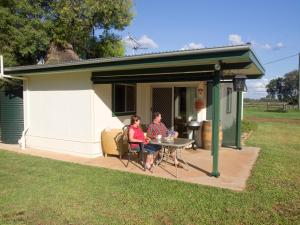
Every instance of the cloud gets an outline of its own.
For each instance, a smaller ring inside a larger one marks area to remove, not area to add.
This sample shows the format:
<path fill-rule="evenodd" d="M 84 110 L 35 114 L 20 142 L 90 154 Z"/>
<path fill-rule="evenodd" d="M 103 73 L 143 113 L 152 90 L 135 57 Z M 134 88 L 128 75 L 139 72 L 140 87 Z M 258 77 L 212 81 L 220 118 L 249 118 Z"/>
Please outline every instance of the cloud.
<path fill-rule="evenodd" d="M 276 50 L 278 50 L 284 47 L 283 43 L 282 42 L 278 42 L 273 49 Z"/>
<path fill-rule="evenodd" d="M 228 39 L 231 45 L 241 45 L 246 43 L 243 41 L 241 36 L 237 34 L 230 34 L 228 37 Z"/>
<path fill-rule="evenodd" d="M 256 44 L 254 45 L 263 49 L 270 50 L 278 50 L 282 48 L 284 48 L 284 44 L 281 42 L 276 43 L 275 45 L 267 44 L 269 43 L 263 44 L 254 43 Z"/>
<path fill-rule="evenodd" d="M 135 45 L 134 41 L 130 40 L 130 38 L 131 37 L 127 36 L 125 37 L 124 37 L 122 41 L 124 42 L 126 48 L 133 48 Z"/>
<path fill-rule="evenodd" d="M 247 80 L 247 85 L 248 91 L 246 93 L 246 97 L 249 98 L 260 99 L 258 98 L 266 97 L 267 93 L 266 90 L 266 86 L 269 82 L 269 80 L 265 78 L 261 78 L 263 79 L 255 80 Z"/>
<path fill-rule="evenodd" d="M 144 35 L 140 38 L 139 43 L 143 46 L 150 48 L 157 48 L 159 47 L 157 43 L 153 42 L 155 41 L 153 40 L 146 35 Z"/>
<path fill-rule="evenodd" d="M 183 46 L 180 50 L 197 49 L 204 48 L 205 46 L 201 43 L 196 43 L 192 42 L 188 44 Z"/>
<path fill-rule="evenodd" d="M 264 44 L 260 47 L 264 49 L 271 50 L 272 48 L 273 47 L 269 44 Z"/>
<path fill-rule="evenodd" d="M 127 35 L 124 39 L 123 37 L 123 41 L 125 44 L 126 48 L 131 48 L 131 49 L 138 46 L 139 43 L 140 45 L 141 48 L 145 48 L 152 49 L 157 48 L 159 47 L 157 43 L 152 39 L 150 38 L 146 35 L 143 35 L 138 39 L 135 40 L 138 42 L 138 44 L 128 36 Z"/>

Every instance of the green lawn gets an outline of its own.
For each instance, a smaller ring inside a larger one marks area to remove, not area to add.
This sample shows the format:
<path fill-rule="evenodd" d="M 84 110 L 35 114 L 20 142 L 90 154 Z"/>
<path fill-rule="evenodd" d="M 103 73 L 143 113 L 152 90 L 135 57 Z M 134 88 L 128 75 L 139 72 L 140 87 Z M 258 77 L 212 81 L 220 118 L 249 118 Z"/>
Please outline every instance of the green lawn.
<path fill-rule="evenodd" d="M 299 124 L 280 122 L 266 122 L 260 123 L 248 142 L 248 145 L 260 146 L 262 150 L 248 182 L 247 189 L 243 192 L 237 192 L 216 188 L 190 184 L 157 178 L 108 170 L 17 154 L 5 151 L 0 151 L 0 224 L 227 224 L 231 225 L 262 224 L 300 224 L 300 165 L 300 128 Z M 284 114 L 268 113 L 269 118 L 278 117 L 287 119 L 289 114 L 293 118 L 300 114 L 289 113 Z M 254 116 L 255 112 L 245 112 Z"/>
<path fill-rule="evenodd" d="M 287 112 L 268 112 L 265 107 L 249 107 L 244 110 L 244 115 L 247 119 L 247 117 L 253 118 L 251 117 L 260 118 L 267 118 L 284 119 L 295 119 L 300 121 L 300 111 L 296 110 L 290 110 Z"/>

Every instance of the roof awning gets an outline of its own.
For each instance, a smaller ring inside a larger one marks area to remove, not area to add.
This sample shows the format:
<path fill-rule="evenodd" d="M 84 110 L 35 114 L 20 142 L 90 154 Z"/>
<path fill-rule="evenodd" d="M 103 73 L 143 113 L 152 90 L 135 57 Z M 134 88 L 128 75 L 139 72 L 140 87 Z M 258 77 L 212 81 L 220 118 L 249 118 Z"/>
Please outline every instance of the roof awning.
<path fill-rule="evenodd" d="M 158 54 L 154 55 L 150 58 L 141 58 L 141 61 L 131 62 L 130 65 L 122 66 L 108 70 L 104 68 L 98 71 L 92 72 L 92 82 L 97 83 L 135 82 L 152 82 L 175 81 L 192 81 L 209 80 L 213 78 L 215 70 L 215 65 L 219 64 L 222 70 L 223 79 L 231 79 L 237 75 L 244 75 L 249 79 L 253 79 L 261 77 L 264 73 L 264 70 L 248 44 L 244 46 L 194 50 L 176 52 L 172 54 Z"/>
<path fill-rule="evenodd" d="M 232 46 L 191 50 L 157 53 L 111 58 L 84 60 L 54 65 L 42 65 L 26 66 L 6 68 L 5 73 L 10 75 L 19 76 L 38 75 L 47 74 L 76 71 L 91 71 L 92 75 L 91 80 L 95 83 L 137 82 L 151 82 L 174 81 L 186 81 L 209 80 L 214 76 L 215 66 L 218 63 L 222 69 L 223 79 L 231 79 L 236 75 L 245 75 L 249 79 L 253 79 L 261 77 L 264 73 L 264 69 L 252 50 L 250 45 L 243 45 L 239 46 Z"/>

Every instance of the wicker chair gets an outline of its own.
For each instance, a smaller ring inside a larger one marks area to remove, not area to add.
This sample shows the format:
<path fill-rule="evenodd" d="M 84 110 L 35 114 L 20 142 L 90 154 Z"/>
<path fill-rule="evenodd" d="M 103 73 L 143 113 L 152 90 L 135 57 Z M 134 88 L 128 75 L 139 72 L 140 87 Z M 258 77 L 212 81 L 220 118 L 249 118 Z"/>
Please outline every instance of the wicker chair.
<path fill-rule="evenodd" d="M 121 160 L 122 156 L 126 154 L 128 150 L 127 149 L 127 144 L 125 141 L 123 131 L 122 129 L 111 129 L 107 130 L 103 130 L 101 134 L 101 141 L 102 149 L 105 155 L 106 158 L 108 154 L 109 155 L 119 155 L 119 156 Z"/>
<path fill-rule="evenodd" d="M 139 154 L 139 159 L 142 165 L 143 165 L 144 171 L 146 171 L 146 163 L 144 161 L 144 154 L 148 153 L 147 152 L 144 148 L 144 144 L 141 142 L 131 142 L 129 139 L 129 125 L 127 125 L 122 128 L 123 129 L 123 133 L 124 135 L 127 139 L 128 145 L 128 161 L 126 166 L 127 168 L 129 164 L 132 159 L 132 155 L 135 154 Z M 138 144 L 139 146 L 139 150 L 133 149 L 131 148 L 130 144 Z"/>

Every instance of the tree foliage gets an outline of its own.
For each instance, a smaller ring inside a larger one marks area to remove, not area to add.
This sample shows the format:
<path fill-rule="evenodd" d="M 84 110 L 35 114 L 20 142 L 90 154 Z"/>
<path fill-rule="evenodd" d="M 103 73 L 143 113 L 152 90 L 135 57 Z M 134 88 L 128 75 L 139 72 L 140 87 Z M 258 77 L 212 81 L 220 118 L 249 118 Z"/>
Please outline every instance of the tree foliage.
<path fill-rule="evenodd" d="M 294 104 L 298 102 L 298 81 L 299 77 L 297 69 L 286 74 L 282 77 L 277 78 L 270 81 L 268 85 L 266 85 L 268 96 L 268 98 L 273 99 L 278 99 L 279 101 L 283 101 L 288 102 L 292 104 Z"/>
<path fill-rule="evenodd" d="M 87 58 L 109 56 L 119 56 L 124 54 L 124 47 L 121 42 L 120 37 L 112 32 L 116 30 L 121 30 L 128 26 L 131 21 L 133 16 L 132 9 L 132 0 L 33 0 L 0 0 L 0 53 L 4 55 L 6 65 L 18 65 L 35 64 L 40 57 L 44 57 L 51 42 L 62 47 L 68 43 L 72 44 L 77 54 L 83 58 Z"/>
<path fill-rule="evenodd" d="M 4 55 L 6 65 L 22 65 L 35 62 L 45 50 L 50 40 L 46 27 L 47 22 L 42 22 L 41 18 L 43 17 L 43 11 L 39 5 L 39 1 L 33 1 L 29 4 L 24 0 L 17 1 L 15 0 L 2 0 L 0 3 L 0 53 Z"/>
<path fill-rule="evenodd" d="M 88 58 L 111 57 L 109 56 L 120 56 L 124 55 L 125 51 L 125 49 L 123 45 L 123 42 L 119 41 L 119 37 L 115 35 L 110 33 L 104 32 L 104 34 L 99 36 L 101 37 L 98 39 L 94 37 L 90 37 L 88 44 L 87 51 L 85 51 L 85 57 Z"/>

